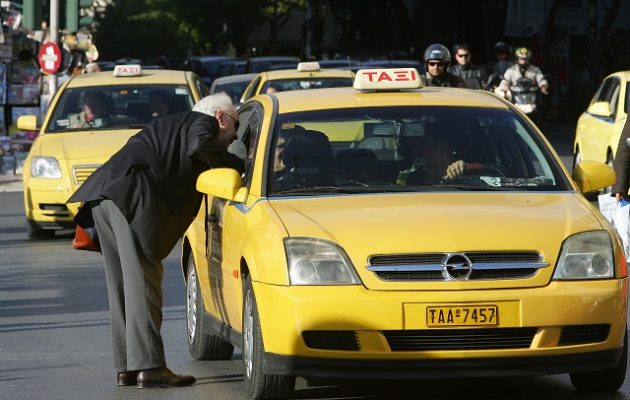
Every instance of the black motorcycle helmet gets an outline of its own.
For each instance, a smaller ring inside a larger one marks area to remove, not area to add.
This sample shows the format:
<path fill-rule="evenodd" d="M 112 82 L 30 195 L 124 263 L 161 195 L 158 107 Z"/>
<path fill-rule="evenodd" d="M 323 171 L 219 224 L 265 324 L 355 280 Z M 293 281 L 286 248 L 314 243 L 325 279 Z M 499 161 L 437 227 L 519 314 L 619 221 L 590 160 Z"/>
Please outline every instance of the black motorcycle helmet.
<path fill-rule="evenodd" d="M 494 46 L 494 50 L 495 54 L 498 53 L 504 53 L 509 54 L 510 52 L 510 46 L 506 43 L 502 41 L 497 41 Z"/>
<path fill-rule="evenodd" d="M 425 67 L 427 67 L 427 63 L 431 60 L 435 60 L 444 62 L 445 66 L 444 70 L 447 69 L 451 61 L 451 55 L 448 49 L 444 45 L 436 43 L 427 47 L 424 53 L 424 59 Z"/>

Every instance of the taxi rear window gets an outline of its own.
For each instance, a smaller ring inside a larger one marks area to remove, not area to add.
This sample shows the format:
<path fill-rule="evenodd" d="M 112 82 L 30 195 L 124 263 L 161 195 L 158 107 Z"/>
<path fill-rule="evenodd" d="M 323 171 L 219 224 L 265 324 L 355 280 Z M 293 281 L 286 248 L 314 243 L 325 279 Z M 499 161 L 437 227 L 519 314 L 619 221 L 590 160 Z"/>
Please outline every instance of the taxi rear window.
<path fill-rule="evenodd" d="M 268 89 L 272 87 L 276 91 L 288 91 L 310 89 L 342 87 L 351 87 L 353 84 L 353 79 L 349 77 L 340 77 L 336 78 L 301 78 L 267 81 L 261 90 L 261 93 L 267 93 Z"/>
<path fill-rule="evenodd" d="M 66 89 L 56 104 L 46 130 L 48 132 L 56 132 L 78 130 L 95 130 L 135 128 L 141 128 L 150 122 L 155 118 L 191 110 L 194 103 L 193 98 L 188 88 L 184 85 L 118 85 L 114 86 L 87 87 Z"/>
<path fill-rule="evenodd" d="M 279 115 L 274 130 L 267 179 L 267 193 L 271 195 L 306 194 L 324 192 L 337 193 L 410 191 L 461 190 L 568 190 L 570 186 L 551 152 L 530 126 L 509 110 L 472 107 L 417 107 L 356 108 L 314 111 Z"/>

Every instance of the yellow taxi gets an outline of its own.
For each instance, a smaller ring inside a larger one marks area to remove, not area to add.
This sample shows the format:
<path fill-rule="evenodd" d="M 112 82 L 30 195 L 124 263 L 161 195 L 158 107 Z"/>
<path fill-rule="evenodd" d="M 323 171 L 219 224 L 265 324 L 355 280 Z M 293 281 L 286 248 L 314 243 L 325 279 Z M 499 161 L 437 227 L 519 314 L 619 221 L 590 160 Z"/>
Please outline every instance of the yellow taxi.
<path fill-rule="evenodd" d="M 246 171 L 242 176 L 232 169 L 212 169 L 201 174 L 196 185 L 206 198 L 183 240 L 181 267 L 186 280 L 188 347 L 195 359 L 228 359 L 235 345 L 242 350 L 245 389 L 252 399 L 290 397 L 296 376 L 348 378 L 417 378 L 569 373 L 575 388 L 582 391 L 616 391 L 624 382 L 627 352 L 626 324 L 628 279 L 623 249 L 611 226 L 581 194 L 613 183 L 614 171 L 602 162 L 581 162 L 571 177 L 541 131 L 514 106 L 488 92 L 449 88 L 422 87 L 415 68 L 358 70 L 353 87 L 276 93 L 254 97 L 241 107 L 239 136 L 246 155 Z M 351 126 L 361 134 L 338 135 Z"/>
<path fill-rule="evenodd" d="M 249 84 L 245 89 L 241 97 L 241 104 L 257 94 L 309 89 L 314 89 L 336 87 L 350 87 L 353 83 L 354 73 L 348 70 L 332 69 L 321 69 L 318 62 L 302 62 L 298 64 L 296 69 L 287 69 L 262 72 L 253 78 Z"/>
<path fill-rule="evenodd" d="M 31 238 L 52 236 L 56 230 L 74 227 L 73 219 L 78 209 L 78 204 L 65 204 L 68 199 L 92 172 L 123 146 L 128 139 L 156 117 L 191 110 L 194 103 L 207 94 L 208 90 L 204 83 L 193 72 L 162 70 L 144 70 L 138 65 L 117 66 L 113 71 L 77 75 L 62 84 L 52 100 L 41 127 L 37 127 L 37 119 L 35 115 L 21 116 L 17 122 L 18 129 L 39 130 L 39 135 L 34 142 L 25 161 L 23 177 L 27 235 Z"/>
<path fill-rule="evenodd" d="M 574 165 L 584 160 L 591 161 L 600 161 L 612 166 L 622 129 L 626 121 L 628 110 L 628 83 L 630 79 L 630 71 L 624 71 L 611 74 L 604 79 L 595 93 L 587 109 L 578 119 L 573 149 L 574 153 Z"/>

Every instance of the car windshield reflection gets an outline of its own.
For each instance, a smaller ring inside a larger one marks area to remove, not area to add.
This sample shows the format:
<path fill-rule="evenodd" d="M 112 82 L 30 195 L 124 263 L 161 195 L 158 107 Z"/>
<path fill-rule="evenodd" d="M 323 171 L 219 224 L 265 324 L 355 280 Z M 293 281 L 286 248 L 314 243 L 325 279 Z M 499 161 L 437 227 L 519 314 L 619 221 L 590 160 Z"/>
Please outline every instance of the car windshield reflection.
<path fill-rule="evenodd" d="M 84 130 L 132 129 L 141 128 L 156 118 L 191 110 L 194 103 L 192 96 L 188 88 L 182 85 L 117 85 L 68 89 L 63 92 L 49 121 L 46 131 L 54 133 L 63 131 Z"/>
<path fill-rule="evenodd" d="M 506 110 L 469 107 L 385 107 L 383 108 L 326 110 L 280 115 L 274 131 L 272 158 L 268 178 L 268 194 L 272 196 L 303 196 L 323 194 L 342 194 L 396 192 L 459 191 L 568 190 L 568 185 L 562 178 L 555 160 L 530 127 L 511 112 Z"/>

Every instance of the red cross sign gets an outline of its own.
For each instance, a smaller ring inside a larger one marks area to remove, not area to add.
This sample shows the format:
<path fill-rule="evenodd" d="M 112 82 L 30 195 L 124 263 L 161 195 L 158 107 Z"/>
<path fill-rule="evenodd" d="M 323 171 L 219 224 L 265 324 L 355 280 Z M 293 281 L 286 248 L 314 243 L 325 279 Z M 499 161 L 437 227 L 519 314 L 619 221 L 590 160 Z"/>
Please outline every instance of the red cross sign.
<path fill-rule="evenodd" d="M 41 47 L 38 55 L 38 59 L 41 70 L 46 74 L 55 74 L 59 69 L 61 62 L 62 58 L 61 53 L 59 47 L 55 43 L 51 42 L 45 42 Z"/>

